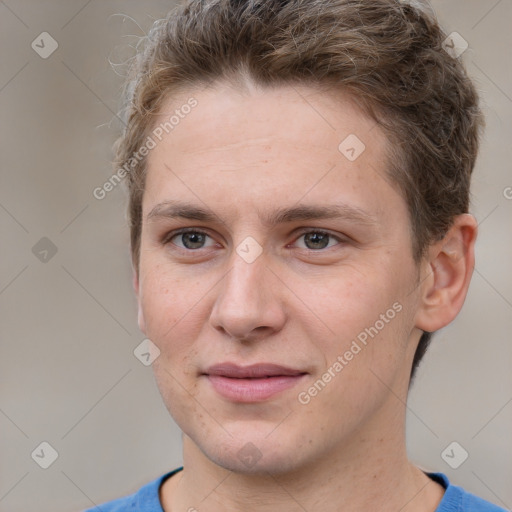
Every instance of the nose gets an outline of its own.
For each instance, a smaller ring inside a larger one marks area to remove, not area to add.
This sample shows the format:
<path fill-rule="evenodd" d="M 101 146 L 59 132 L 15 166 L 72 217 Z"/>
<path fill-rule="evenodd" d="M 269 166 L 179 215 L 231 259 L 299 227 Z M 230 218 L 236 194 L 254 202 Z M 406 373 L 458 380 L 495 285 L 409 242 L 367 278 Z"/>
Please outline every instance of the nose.
<path fill-rule="evenodd" d="M 250 264 L 234 252 L 230 269 L 219 284 L 218 293 L 210 317 L 211 326 L 236 340 L 253 341 L 267 337 L 281 330 L 285 322 L 285 312 L 280 291 L 283 287 L 281 282 L 268 267 L 264 253 Z"/>

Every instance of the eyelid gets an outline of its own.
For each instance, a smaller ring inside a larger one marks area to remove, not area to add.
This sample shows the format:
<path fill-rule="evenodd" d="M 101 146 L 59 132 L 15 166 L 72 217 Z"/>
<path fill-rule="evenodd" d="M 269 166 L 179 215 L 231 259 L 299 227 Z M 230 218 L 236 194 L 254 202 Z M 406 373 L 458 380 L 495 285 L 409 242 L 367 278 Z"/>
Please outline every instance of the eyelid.
<path fill-rule="evenodd" d="M 164 245 L 170 243 L 172 239 L 179 235 L 191 232 L 200 234 L 205 235 L 213 239 L 214 237 L 207 231 L 203 228 L 185 227 L 167 233 L 162 237 L 161 242 Z M 184 249 L 191 252 L 194 250 L 186 249 Z M 183 248 L 177 247 L 181 250 Z M 196 249 L 197 252 L 200 249 Z"/>
<path fill-rule="evenodd" d="M 294 243 L 302 236 L 309 233 L 318 233 L 325 234 L 335 239 L 340 244 L 347 243 L 349 239 L 347 236 L 337 235 L 328 230 L 314 227 L 303 227 L 305 228 L 300 228 L 294 237 L 292 244 Z M 214 237 L 207 232 L 204 228 L 185 227 L 169 232 L 162 237 L 161 243 L 165 245 L 171 242 L 172 239 L 182 234 L 190 232 L 201 234 L 214 239 Z M 316 253 L 325 252 L 329 247 L 318 250 L 303 248 L 299 249 Z M 178 246 L 175 246 L 179 249 L 189 252 L 195 252 L 205 248 L 193 249 L 184 249 Z M 291 244 L 287 244 L 288 248 Z"/>
<path fill-rule="evenodd" d="M 311 233 L 318 233 L 325 234 L 334 239 L 338 242 L 337 246 L 338 245 L 348 242 L 348 237 L 340 235 L 335 234 L 329 230 L 324 229 L 320 228 L 311 227 L 307 228 L 299 228 L 299 232 L 295 237 L 293 243 L 298 242 L 296 241 L 306 234 Z M 333 246 L 318 250 L 303 248 L 299 248 L 299 249 L 314 253 L 318 253 L 325 252 L 329 249 L 333 249 Z"/>
<path fill-rule="evenodd" d="M 296 236 L 299 237 L 305 234 L 313 232 L 315 233 L 319 233 L 326 234 L 338 240 L 339 241 L 345 241 L 349 238 L 348 237 L 341 234 L 336 234 L 333 232 L 327 229 L 312 227 L 308 227 L 304 228 L 299 228 L 298 233 Z"/>

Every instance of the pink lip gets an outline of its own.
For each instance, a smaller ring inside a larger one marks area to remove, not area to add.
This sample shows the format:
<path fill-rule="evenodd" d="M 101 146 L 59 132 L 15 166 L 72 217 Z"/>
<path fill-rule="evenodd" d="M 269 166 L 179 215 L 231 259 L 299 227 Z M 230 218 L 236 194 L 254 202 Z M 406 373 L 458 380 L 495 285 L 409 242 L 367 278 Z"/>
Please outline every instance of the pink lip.
<path fill-rule="evenodd" d="M 230 363 L 223 363 L 209 367 L 204 374 L 218 394 L 232 401 L 239 402 L 256 402 L 265 400 L 278 393 L 294 386 L 307 372 L 269 363 L 262 363 L 243 367 Z"/>

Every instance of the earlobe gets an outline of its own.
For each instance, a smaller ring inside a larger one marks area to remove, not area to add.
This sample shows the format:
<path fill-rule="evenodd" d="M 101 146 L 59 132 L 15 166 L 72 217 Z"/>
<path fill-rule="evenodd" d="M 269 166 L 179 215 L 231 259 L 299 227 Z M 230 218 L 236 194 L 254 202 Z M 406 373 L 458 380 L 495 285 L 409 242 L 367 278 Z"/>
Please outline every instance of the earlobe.
<path fill-rule="evenodd" d="M 477 224 L 475 218 L 467 213 L 456 217 L 454 223 L 443 239 L 435 243 L 430 247 L 426 269 L 427 275 L 423 277 L 419 300 L 420 300 L 416 316 L 416 327 L 428 332 L 433 332 L 447 325 L 456 317 L 463 305 L 469 286 L 474 266 L 474 248 L 477 232 Z"/>

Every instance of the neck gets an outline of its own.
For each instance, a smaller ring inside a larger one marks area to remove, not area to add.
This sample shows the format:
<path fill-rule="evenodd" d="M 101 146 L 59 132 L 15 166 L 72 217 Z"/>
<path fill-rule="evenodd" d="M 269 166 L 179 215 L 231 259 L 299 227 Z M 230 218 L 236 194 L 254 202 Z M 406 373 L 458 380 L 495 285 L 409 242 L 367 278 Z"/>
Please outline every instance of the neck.
<path fill-rule="evenodd" d="M 161 499 L 165 512 L 199 511 L 204 512 L 233 512 L 243 510 L 249 512 L 291 512 L 321 510 L 325 512 L 353 511 L 358 512 L 377 508 L 382 512 L 434 512 L 445 490 L 407 460 L 405 445 L 405 414 L 403 405 L 396 405 L 390 409 L 395 416 L 394 426 L 384 433 L 375 426 L 386 424 L 382 418 L 375 418 L 374 424 L 368 424 L 337 450 L 308 462 L 291 472 L 276 474 L 269 473 L 253 474 L 236 473 L 220 467 L 205 456 L 192 439 L 185 435 L 183 443 L 184 469 L 162 486 Z"/>

